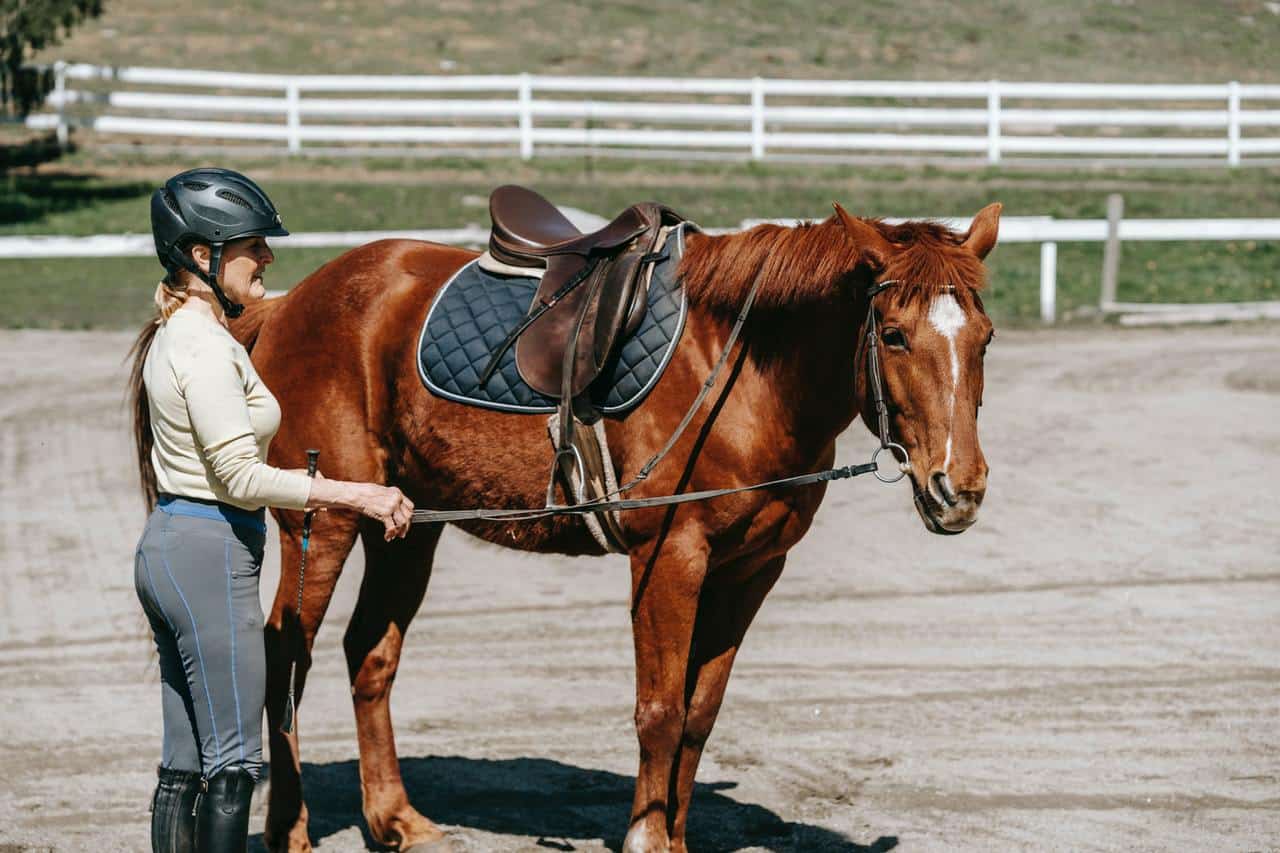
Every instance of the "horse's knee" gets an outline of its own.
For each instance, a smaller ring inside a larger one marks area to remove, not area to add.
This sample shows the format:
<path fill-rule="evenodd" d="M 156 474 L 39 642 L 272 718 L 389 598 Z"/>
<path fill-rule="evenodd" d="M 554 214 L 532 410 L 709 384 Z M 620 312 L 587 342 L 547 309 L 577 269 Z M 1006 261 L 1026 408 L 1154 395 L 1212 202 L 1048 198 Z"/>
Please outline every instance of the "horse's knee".
<path fill-rule="evenodd" d="M 363 654 L 354 644 L 344 641 L 351 677 L 353 697 L 357 700 L 370 701 L 382 698 L 389 692 L 394 681 L 398 666 L 400 654 L 400 644 L 387 637 Z"/>
<path fill-rule="evenodd" d="M 701 750 L 709 738 L 716 720 L 716 708 L 711 707 L 706 703 L 696 703 L 690 707 L 686 718 L 682 736 L 682 745 Z"/>
<path fill-rule="evenodd" d="M 637 701 L 635 713 L 635 724 L 642 748 L 650 744 L 675 743 L 679 738 L 684 722 L 684 709 L 673 702 L 661 699 Z"/>

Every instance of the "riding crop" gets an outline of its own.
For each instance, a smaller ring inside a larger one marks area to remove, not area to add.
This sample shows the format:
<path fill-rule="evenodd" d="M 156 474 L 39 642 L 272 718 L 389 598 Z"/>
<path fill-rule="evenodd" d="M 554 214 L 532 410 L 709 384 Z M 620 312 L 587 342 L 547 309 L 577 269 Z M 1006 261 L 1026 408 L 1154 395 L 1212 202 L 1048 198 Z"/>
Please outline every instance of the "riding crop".
<path fill-rule="evenodd" d="M 309 542 L 314 511 L 307 511 L 304 515 L 302 533 L 300 563 L 297 588 L 297 598 L 295 614 L 300 636 L 302 631 L 301 617 L 305 572 Z M 296 649 L 291 661 L 288 694 L 280 729 L 286 735 L 293 734 L 296 709 L 295 693 L 297 661 L 302 650 Z M 317 475 L 319 450 L 307 449 L 307 476 L 313 478 Z M 301 635 L 298 641 L 303 642 Z"/>

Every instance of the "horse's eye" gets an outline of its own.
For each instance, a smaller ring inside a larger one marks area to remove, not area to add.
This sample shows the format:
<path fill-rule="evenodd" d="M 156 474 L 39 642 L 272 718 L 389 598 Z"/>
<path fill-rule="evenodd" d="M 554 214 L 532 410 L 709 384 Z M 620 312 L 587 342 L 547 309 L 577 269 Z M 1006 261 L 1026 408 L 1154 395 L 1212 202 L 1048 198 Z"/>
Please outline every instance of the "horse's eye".
<path fill-rule="evenodd" d="M 882 339 L 885 345 L 889 347 L 904 350 L 908 348 L 907 339 L 900 329 L 890 327 L 883 330 Z"/>

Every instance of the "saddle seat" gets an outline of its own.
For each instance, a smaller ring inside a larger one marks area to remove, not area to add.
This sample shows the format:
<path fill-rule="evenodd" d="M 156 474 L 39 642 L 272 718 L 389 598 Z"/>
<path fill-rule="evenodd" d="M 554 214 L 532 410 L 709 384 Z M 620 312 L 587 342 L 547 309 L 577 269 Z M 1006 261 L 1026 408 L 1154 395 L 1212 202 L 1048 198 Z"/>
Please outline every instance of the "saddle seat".
<path fill-rule="evenodd" d="M 640 234 L 647 225 L 633 207 L 626 210 L 604 228 L 585 235 L 553 204 L 537 193 L 521 186 L 507 185 L 495 189 L 489 198 L 492 227 L 491 252 L 497 260 L 516 266 L 544 267 L 546 258 L 561 254 L 589 254 L 593 251 L 606 251 L 617 248 Z"/>
<path fill-rule="evenodd" d="M 676 212 L 655 203 L 633 204 L 600 230 L 584 235 L 550 202 L 530 189 L 508 184 L 493 191 L 490 198 L 492 228 L 488 250 L 495 260 L 516 267 L 545 269 L 526 319 L 494 356 L 491 369 L 504 350 L 514 343 L 517 369 L 526 383 L 540 393 L 567 402 L 581 395 L 601 373 L 614 349 L 640 324 L 646 305 L 647 272 L 664 227 L 684 221 Z"/>

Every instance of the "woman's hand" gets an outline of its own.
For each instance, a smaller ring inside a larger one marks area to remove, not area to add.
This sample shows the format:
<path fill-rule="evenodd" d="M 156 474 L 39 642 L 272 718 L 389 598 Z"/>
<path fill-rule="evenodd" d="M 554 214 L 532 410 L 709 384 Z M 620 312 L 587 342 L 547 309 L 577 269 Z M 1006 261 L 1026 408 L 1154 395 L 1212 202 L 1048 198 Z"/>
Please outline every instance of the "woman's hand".
<path fill-rule="evenodd" d="M 381 521 L 384 525 L 384 540 L 389 541 L 395 538 L 405 538 L 412 524 L 413 503 L 396 486 L 382 486 L 374 484 L 350 484 L 356 487 L 357 494 L 355 508 L 362 514 Z"/>
<path fill-rule="evenodd" d="M 307 508 L 311 510 L 338 507 L 353 510 L 382 522 L 384 526 L 384 537 L 386 541 L 407 536 L 412 522 L 413 504 L 397 487 L 366 483 L 331 480 L 318 476 L 312 482 Z"/>

